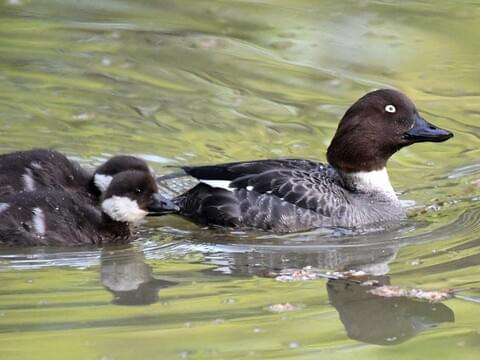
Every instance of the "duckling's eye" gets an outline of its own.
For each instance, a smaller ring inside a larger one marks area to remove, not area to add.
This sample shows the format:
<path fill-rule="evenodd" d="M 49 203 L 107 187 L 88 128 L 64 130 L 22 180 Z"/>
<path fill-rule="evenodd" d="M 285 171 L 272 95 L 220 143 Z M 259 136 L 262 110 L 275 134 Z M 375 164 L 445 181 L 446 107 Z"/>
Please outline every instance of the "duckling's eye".
<path fill-rule="evenodd" d="M 140 188 L 138 188 L 134 191 L 137 193 L 142 193 L 143 190 Z"/>
<path fill-rule="evenodd" d="M 395 113 L 396 111 L 396 107 L 394 105 L 390 104 L 385 106 L 385 111 L 391 113 Z"/>

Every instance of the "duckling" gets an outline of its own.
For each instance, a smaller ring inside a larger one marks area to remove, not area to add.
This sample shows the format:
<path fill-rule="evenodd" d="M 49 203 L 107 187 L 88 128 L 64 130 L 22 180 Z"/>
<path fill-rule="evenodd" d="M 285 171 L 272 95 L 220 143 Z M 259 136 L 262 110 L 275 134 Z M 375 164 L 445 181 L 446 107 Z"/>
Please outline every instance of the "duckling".
<path fill-rule="evenodd" d="M 52 246 L 100 245 L 108 243 L 124 243 L 129 241 L 131 237 L 131 226 L 140 221 L 151 211 L 165 213 L 178 210 L 177 206 L 160 195 L 155 180 L 151 174 L 144 171 L 130 170 L 114 175 L 101 199 L 100 207 L 96 207 L 85 197 L 73 191 L 51 190 L 22 192 L 0 197 L 0 243 L 16 246 L 28 246 L 43 245 Z"/>

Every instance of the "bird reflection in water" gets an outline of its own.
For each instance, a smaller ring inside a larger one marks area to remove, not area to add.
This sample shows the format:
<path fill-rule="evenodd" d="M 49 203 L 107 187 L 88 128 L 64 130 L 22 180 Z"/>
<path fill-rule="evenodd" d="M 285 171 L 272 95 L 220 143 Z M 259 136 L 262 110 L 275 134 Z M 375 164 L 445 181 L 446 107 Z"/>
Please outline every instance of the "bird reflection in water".
<path fill-rule="evenodd" d="M 178 283 L 160 279 L 153 278 L 151 267 L 145 263 L 145 258 L 142 252 L 130 247 L 119 250 L 103 250 L 101 258 L 101 281 L 106 290 L 113 294 L 113 298 L 112 303 L 118 305 L 147 305 L 155 303 L 159 301 L 159 289 L 166 288 L 176 285 Z"/>
<path fill-rule="evenodd" d="M 454 312 L 444 304 L 419 301 L 404 297 L 386 298 L 371 294 L 367 292 L 374 286 L 366 286 L 346 280 L 328 280 L 327 289 L 329 300 L 337 311 L 349 337 L 367 343 L 381 345 L 392 345 L 402 343 L 424 331 L 435 327 L 443 323 L 454 322 Z M 379 285 L 390 285 L 390 280 L 388 276 L 373 276 L 368 279 L 378 281 Z"/>

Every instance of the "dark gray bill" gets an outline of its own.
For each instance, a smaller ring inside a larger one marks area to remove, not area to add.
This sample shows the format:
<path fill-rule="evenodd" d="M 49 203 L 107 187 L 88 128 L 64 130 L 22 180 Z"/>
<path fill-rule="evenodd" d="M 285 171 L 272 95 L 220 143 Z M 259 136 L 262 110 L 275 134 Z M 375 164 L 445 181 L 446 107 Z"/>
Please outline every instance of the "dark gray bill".
<path fill-rule="evenodd" d="M 416 113 L 414 122 L 414 126 L 404 134 L 405 138 L 414 142 L 442 142 L 447 140 L 453 137 L 453 133 L 447 130 L 439 128 L 423 119 Z"/>
<path fill-rule="evenodd" d="M 180 208 L 171 200 L 156 192 L 153 196 L 153 201 L 148 208 L 149 214 L 147 215 L 160 215 L 178 212 Z"/>

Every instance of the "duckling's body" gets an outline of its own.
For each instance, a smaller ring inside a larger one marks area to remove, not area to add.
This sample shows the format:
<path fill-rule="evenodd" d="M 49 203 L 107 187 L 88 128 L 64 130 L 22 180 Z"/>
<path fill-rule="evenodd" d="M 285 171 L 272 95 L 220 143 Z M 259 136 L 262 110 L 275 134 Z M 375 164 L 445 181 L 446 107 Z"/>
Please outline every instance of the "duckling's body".
<path fill-rule="evenodd" d="M 63 154 L 55 150 L 47 149 L 34 149 L 0 155 L 0 196 L 18 193 L 23 191 L 28 192 L 49 190 L 72 191 L 80 193 L 94 202 L 98 201 L 100 196 L 107 188 L 114 175 L 127 170 L 134 170 L 150 172 L 149 168 L 144 160 L 132 156 L 122 155 L 113 157 L 93 171 L 82 167 L 75 161 L 69 159 Z"/>
<path fill-rule="evenodd" d="M 66 245 L 70 246 L 95 244 L 100 245 L 106 242 L 122 243 L 128 240 L 130 236 L 129 223 L 115 222 L 103 213 L 98 207 L 94 206 L 81 195 L 70 192 L 55 190 L 43 191 L 24 192 L 0 198 L 0 227 L 0 243 L 21 246 L 48 245 Z"/>
<path fill-rule="evenodd" d="M 80 189 L 86 193 L 91 191 L 90 186 L 92 175 L 90 172 L 84 169 L 76 162 L 70 160 L 58 151 L 46 149 L 33 149 L 35 150 L 22 151 L 0 155 L 0 196 L 17 193 L 23 191 L 30 191 L 52 189 L 60 189 L 71 188 Z"/>

